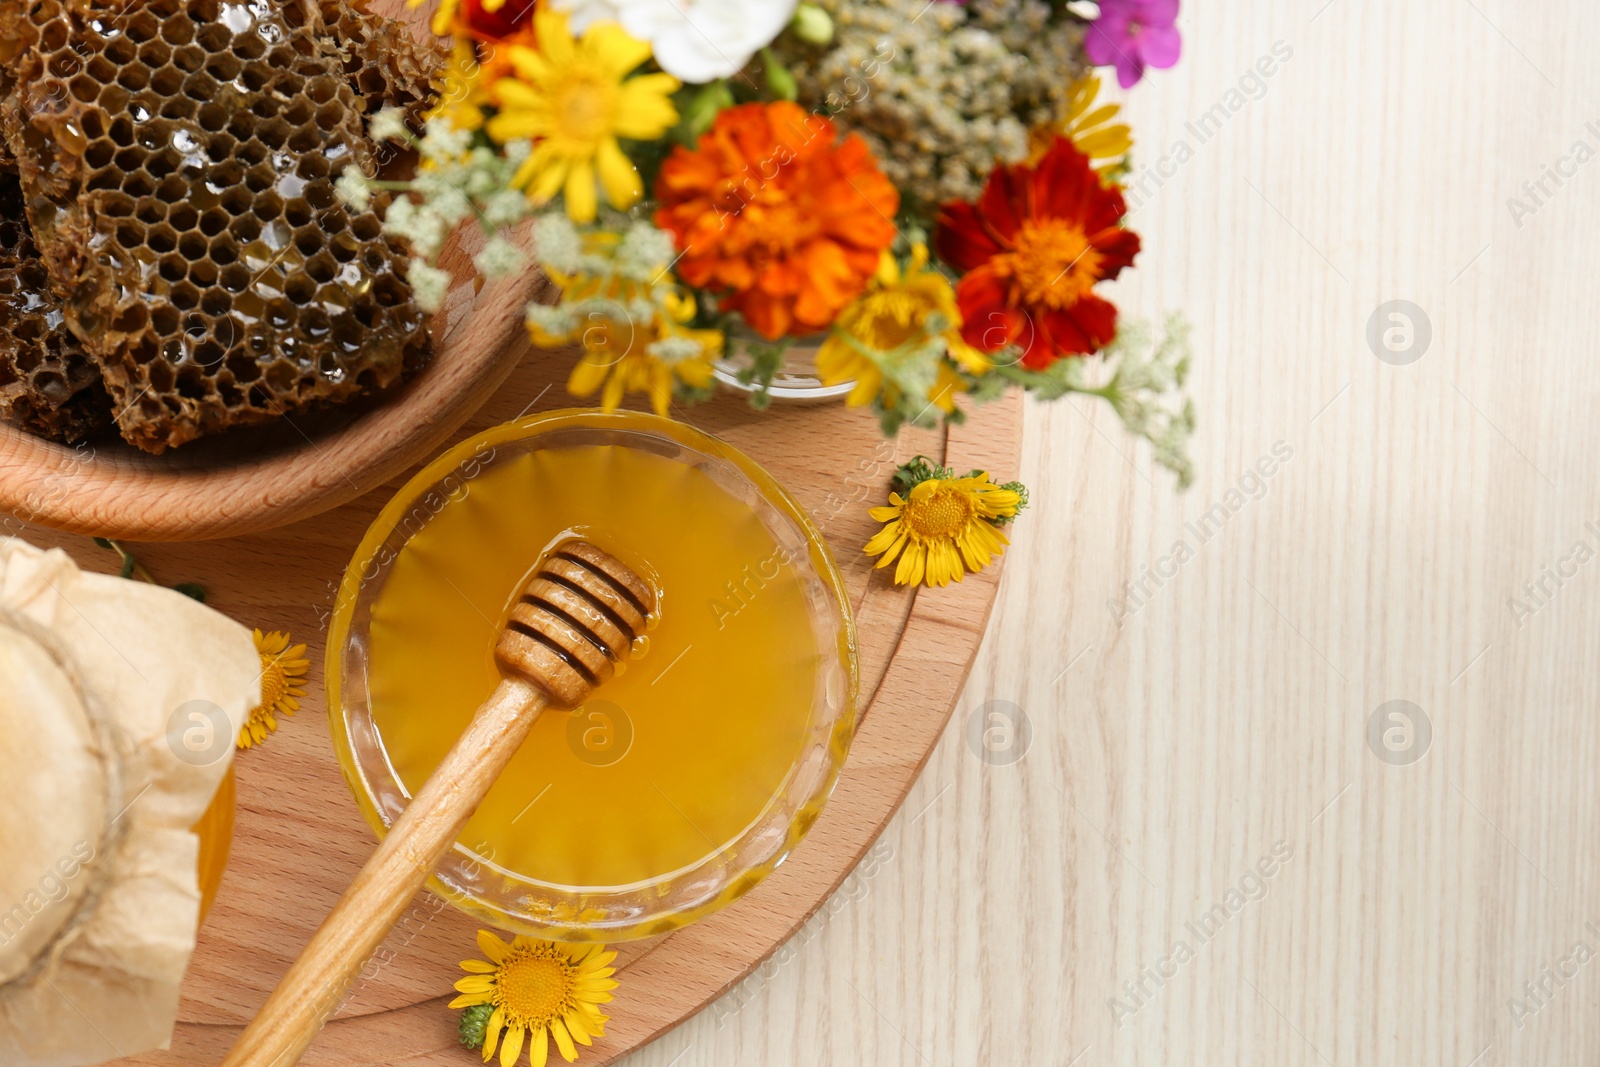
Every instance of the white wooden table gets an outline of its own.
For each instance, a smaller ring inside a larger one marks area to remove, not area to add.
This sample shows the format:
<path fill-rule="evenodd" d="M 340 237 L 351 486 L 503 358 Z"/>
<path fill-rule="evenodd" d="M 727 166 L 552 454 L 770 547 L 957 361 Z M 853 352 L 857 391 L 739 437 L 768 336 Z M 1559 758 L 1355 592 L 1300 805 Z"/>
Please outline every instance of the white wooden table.
<path fill-rule="evenodd" d="M 1600 300 L 1600 16 L 1591 5 L 1473 0 L 1242 0 L 1185 7 L 1183 63 L 1150 76 L 1130 100 L 1144 193 L 1132 221 L 1147 249 L 1115 295 L 1135 315 L 1182 309 L 1195 324 L 1198 483 L 1182 496 L 1105 410 L 1069 402 L 1030 410 L 1024 478 L 1034 487 L 987 643 L 945 739 L 870 862 L 783 955 L 714 1007 L 629 1061 L 639 1067 L 726 1065 L 1413 1065 L 1592 1064 L 1600 1054 L 1600 678 L 1594 659 L 1600 632 Z M 962 736 L 968 716 L 993 699 L 1020 705 L 1033 728 L 1027 752 L 1011 766 L 980 762 Z M 1411 301 L 1409 352 L 1369 347 L 1368 320 L 1392 300 Z"/>

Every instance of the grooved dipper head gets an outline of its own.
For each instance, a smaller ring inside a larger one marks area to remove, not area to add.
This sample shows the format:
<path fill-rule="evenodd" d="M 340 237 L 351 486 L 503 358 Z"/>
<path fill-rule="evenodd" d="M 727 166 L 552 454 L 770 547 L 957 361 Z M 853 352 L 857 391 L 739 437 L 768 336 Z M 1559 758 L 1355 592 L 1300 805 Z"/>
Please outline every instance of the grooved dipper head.
<path fill-rule="evenodd" d="M 629 655 L 633 640 L 645 633 L 647 620 L 657 605 L 654 591 L 625 564 L 583 540 L 562 543 L 548 555 L 512 611 L 509 622 L 496 647 L 496 661 L 507 674 L 520 677 L 543 689 L 556 704 L 575 708 L 615 673 L 616 666 Z"/>

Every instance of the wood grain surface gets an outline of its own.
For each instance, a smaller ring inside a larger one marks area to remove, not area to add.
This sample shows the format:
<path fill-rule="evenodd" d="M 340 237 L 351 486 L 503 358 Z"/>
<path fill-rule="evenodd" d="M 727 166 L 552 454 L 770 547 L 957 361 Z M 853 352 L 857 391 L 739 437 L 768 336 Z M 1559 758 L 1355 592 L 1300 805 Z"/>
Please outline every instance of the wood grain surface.
<path fill-rule="evenodd" d="M 1593 5 L 1481 0 L 1242 0 L 1183 4 L 1184 59 L 1127 94 L 1137 146 L 1133 225 L 1146 249 L 1115 290 L 1122 308 L 1145 317 L 1180 308 L 1194 322 L 1197 484 L 1182 496 L 1104 409 L 1069 401 L 1027 412 L 1024 471 L 1036 504 L 1018 526 L 995 615 L 955 718 L 876 854 L 787 960 L 628 1062 L 630 1067 L 1265 1065 L 1300 1067 L 1579 1067 L 1600 1058 L 1600 674 L 1600 393 L 1595 294 L 1600 282 L 1600 19 Z M 964 721 L 991 700 L 1012 701 L 1030 716 L 1032 745 L 1014 766 L 983 764 L 965 742 Z M 1367 745 L 1368 719 L 1389 700 L 1413 701 L 1432 724 L 1426 754 L 1410 766 L 1382 762 Z M 1431 322 L 1431 344 L 1406 367 L 1377 360 L 1365 336 L 1373 313 L 1391 299 L 1416 303 Z M 1148 593 L 1120 619 L 1107 604 L 1143 578 Z M 1186 929 L 1220 904 L 1228 917 L 1204 941 Z M 1267 477 L 1251 473 L 1280 440 L 1294 452 Z M 1249 77 L 1279 41 L 1293 53 Z M 1258 872 L 1280 840 L 1294 855 Z M 1194 957 L 1164 964 L 1181 939 Z"/>

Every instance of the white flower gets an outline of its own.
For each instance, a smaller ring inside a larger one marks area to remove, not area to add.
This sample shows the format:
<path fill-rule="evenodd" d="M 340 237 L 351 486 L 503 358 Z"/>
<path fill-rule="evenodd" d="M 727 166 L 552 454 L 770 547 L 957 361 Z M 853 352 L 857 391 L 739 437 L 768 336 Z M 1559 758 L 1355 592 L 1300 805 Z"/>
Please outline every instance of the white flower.
<path fill-rule="evenodd" d="M 474 259 L 474 264 L 487 281 L 497 281 L 522 271 L 529 258 L 506 238 L 497 235 L 490 240 Z"/>
<path fill-rule="evenodd" d="M 572 31 L 581 33 L 594 23 L 608 19 L 620 22 L 628 33 L 651 44 L 660 67 L 686 83 L 706 83 L 735 74 L 748 64 L 757 51 L 773 41 L 794 16 L 798 0 L 555 0 L 555 7 L 570 12 Z"/>
<path fill-rule="evenodd" d="M 576 273 L 583 265 L 583 254 L 581 240 L 575 227 L 564 213 L 550 212 L 540 217 L 534 227 L 534 247 L 539 260 L 553 269 L 562 273 Z"/>
<path fill-rule="evenodd" d="M 369 126 L 369 135 L 373 141 L 379 142 L 391 140 L 408 141 L 414 140 L 407 126 L 405 113 L 401 108 L 387 107 L 378 112 L 371 120 Z"/>
<path fill-rule="evenodd" d="M 408 198 L 401 198 L 391 206 L 384 221 L 384 231 L 405 239 L 411 243 L 413 253 L 424 259 L 431 259 L 437 255 L 452 227 L 428 206 L 420 207 Z"/>
<path fill-rule="evenodd" d="M 670 366 L 687 361 L 701 359 L 704 353 L 704 347 L 701 342 L 691 337 L 681 336 L 668 336 L 654 342 L 647 347 L 647 353 Z"/>
<path fill-rule="evenodd" d="M 674 257 L 675 247 L 673 237 L 649 223 L 640 221 L 631 225 L 617 249 L 615 257 L 617 273 L 631 280 L 651 283 L 661 277 Z"/>
<path fill-rule="evenodd" d="M 473 132 L 456 128 L 449 120 L 442 117 L 435 117 L 427 122 L 427 129 L 420 146 L 423 156 L 436 164 L 456 164 L 472 148 Z"/>
<path fill-rule="evenodd" d="M 409 264 L 407 279 L 411 286 L 417 306 L 427 313 L 437 312 L 442 306 L 453 278 L 448 271 L 431 266 L 421 259 L 413 258 Z"/>
<path fill-rule="evenodd" d="M 364 212 L 370 208 L 373 189 L 370 181 L 358 167 L 348 166 L 341 174 L 335 185 L 336 191 L 342 200 L 355 211 Z"/>
<path fill-rule="evenodd" d="M 503 189 L 488 196 L 482 204 L 482 216 L 484 223 L 495 228 L 511 226 L 532 214 L 531 207 L 525 194 L 520 189 Z"/>

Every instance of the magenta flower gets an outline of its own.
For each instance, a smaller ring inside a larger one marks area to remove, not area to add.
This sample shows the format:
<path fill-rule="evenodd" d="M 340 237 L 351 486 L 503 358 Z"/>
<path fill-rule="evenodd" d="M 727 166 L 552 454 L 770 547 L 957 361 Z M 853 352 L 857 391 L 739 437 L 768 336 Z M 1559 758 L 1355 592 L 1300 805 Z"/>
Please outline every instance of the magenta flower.
<path fill-rule="evenodd" d="M 1100 16 L 1089 28 L 1085 41 L 1085 49 L 1091 62 L 1097 66 L 1116 66 L 1120 86 L 1127 88 L 1139 81 L 1147 66 L 1159 69 L 1169 68 L 1177 62 L 1181 51 L 1181 36 L 1174 24 L 1179 8 L 1179 0 L 1099 0 Z"/>

